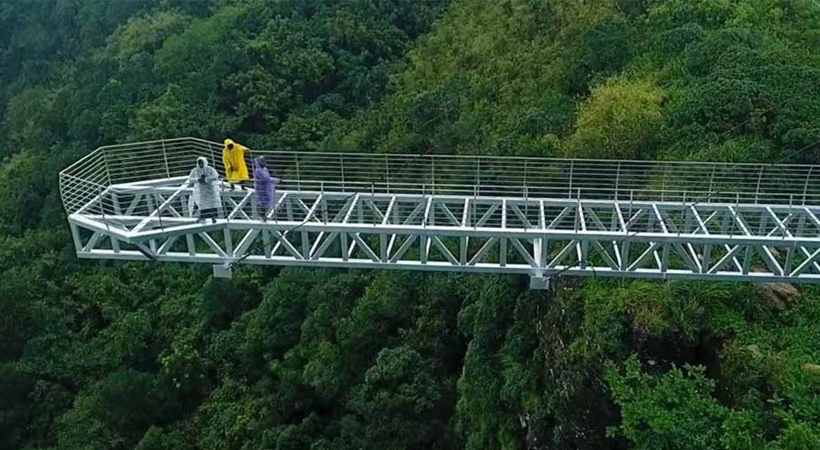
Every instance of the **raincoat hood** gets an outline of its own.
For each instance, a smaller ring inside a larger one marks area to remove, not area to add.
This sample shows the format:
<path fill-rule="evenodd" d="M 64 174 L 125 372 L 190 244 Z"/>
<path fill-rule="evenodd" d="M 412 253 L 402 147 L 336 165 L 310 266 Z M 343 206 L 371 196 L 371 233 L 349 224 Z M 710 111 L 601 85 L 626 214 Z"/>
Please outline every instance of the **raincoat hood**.
<path fill-rule="evenodd" d="M 254 170 L 267 168 L 266 163 L 262 162 L 265 160 L 262 156 L 258 156 L 253 158 L 253 164 Z"/>
<path fill-rule="evenodd" d="M 225 147 L 228 147 L 230 145 L 234 145 L 235 148 L 235 144 L 233 140 L 229 139 L 225 139 L 224 142 Z"/>
<path fill-rule="evenodd" d="M 203 164 L 201 168 L 203 168 L 203 169 L 208 167 L 208 163 L 207 158 L 203 157 L 198 157 L 197 160 L 197 167 L 199 167 L 199 163 L 202 162 Z"/>

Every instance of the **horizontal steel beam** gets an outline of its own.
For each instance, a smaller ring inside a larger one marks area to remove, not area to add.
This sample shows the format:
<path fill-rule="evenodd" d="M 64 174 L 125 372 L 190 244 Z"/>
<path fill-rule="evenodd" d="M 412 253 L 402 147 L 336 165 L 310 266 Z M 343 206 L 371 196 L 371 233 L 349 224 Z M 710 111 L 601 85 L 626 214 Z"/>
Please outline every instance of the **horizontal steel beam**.
<path fill-rule="evenodd" d="M 243 260 L 242 264 L 259 265 L 342 268 L 411 270 L 456 272 L 490 274 L 506 273 L 512 275 L 527 275 L 534 276 L 532 266 L 517 264 L 508 264 L 502 272 L 496 264 L 480 263 L 472 265 L 456 266 L 449 263 L 429 261 L 425 264 L 415 261 L 405 261 L 387 264 L 375 262 L 369 259 L 357 259 L 325 258 L 321 260 L 302 260 L 283 257 L 267 257 L 254 255 Z M 540 271 L 541 276 L 548 277 L 553 275 L 616 278 L 630 278 L 664 280 L 691 280 L 745 282 L 767 282 L 820 283 L 820 273 L 797 277 L 785 277 L 764 273 L 752 272 L 745 275 L 728 271 L 711 274 L 702 274 L 679 270 L 673 270 L 663 273 L 647 269 L 639 269 L 632 271 L 626 271 L 592 267 L 582 269 L 570 266 L 558 266 Z M 203 255 L 191 256 L 185 253 L 174 252 L 159 256 L 154 260 L 163 262 L 186 263 L 231 264 L 234 260 L 213 255 Z M 150 261 L 148 257 L 138 251 L 123 251 L 118 253 L 108 250 L 94 250 L 78 254 L 79 258 L 92 259 Z"/>

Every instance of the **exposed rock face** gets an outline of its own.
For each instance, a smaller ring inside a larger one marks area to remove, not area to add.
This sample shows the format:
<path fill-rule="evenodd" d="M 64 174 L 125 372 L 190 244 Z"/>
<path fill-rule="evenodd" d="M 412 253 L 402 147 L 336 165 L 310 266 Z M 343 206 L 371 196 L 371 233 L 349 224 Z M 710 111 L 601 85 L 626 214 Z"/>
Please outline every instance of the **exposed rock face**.
<path fill-rule="evenodd" d="M 800 296 L 800 292 L 794 285 L 787 283 L 768 283 L 760 286 L 760 291 L 762 294 L 768 301 L 771 307 L 782 311 L 793 301 Z"/>

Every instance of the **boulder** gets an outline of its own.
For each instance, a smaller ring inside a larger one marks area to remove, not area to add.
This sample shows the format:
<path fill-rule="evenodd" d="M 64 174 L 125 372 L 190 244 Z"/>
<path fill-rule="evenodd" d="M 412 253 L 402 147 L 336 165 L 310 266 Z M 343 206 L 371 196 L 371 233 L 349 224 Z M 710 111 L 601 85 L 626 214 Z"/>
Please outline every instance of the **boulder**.
<path fill-rule="evenodd" d="M 794 285 L 787 283 L 767 283 L 760 286 L 760 291 L 764 298 L 766 298 L 772 307 L 778 310 L 785 310 L 788 305 L 800 296 L 800 292 Z"/>

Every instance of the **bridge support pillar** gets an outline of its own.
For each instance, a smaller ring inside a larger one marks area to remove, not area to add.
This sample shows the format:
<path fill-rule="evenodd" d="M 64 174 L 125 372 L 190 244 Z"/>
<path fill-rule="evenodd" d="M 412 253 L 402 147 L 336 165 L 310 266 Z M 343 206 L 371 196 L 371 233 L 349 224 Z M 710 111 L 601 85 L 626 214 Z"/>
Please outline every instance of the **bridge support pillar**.
<path fill-rule="evenodd" d="M 534 275 L 530 277 L 530 289 L 535 290 L 548 290 L 550 287 L 550 277 L 545 277 L 541 275 Z"/>
<path fill-rule="evenodd" d="M 232 279 L 232 267 L 228 264 L 213 265 L 213 277 L 217 278 Z"/>

